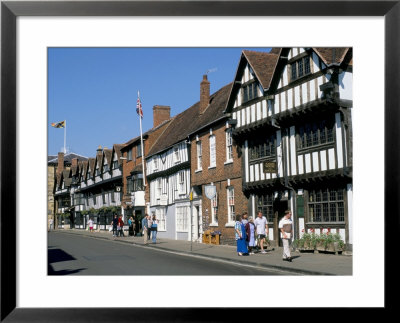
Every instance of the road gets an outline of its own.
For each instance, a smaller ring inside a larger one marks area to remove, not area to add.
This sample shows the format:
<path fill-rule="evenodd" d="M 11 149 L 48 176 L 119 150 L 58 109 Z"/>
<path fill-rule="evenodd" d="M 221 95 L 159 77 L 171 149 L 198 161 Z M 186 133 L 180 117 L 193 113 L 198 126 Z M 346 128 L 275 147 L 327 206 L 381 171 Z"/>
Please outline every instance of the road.
<path fill-rule="evenodd" d="M 192 256 L 181 255 L 152 248 L 144 247 L 113 240 L 104 240 L 81 236 L 76 236 L 58 232 L 50 232 L 48 236 L 48 275 L 55 275 L 283 275 L 287 273 L 281 271 L 256 267 L 238 265 L 232 263 Z"/>

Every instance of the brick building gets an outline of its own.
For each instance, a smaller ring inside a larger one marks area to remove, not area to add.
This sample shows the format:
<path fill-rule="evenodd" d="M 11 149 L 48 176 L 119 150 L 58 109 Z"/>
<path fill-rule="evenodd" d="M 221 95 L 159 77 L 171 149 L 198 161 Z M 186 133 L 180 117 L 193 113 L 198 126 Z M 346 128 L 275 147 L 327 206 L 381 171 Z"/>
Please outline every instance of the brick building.
<path fill-rule="evenodd" d="M 121 150 L 122 158 L 122 180 L 123 186 L 122 211 L 126 220 L 133 216 L 135 220 L 135 230 L 138 234 L 141 230 L 141 220 L 146 212 L 146 203 L 148 204 L 150 200 L 149 193 L 149 188 L 147 184 L 146 178 L 143 178 L 143 171 L 142 156 L 141 137 L 139 136 L 127 142 Z M 146 156 L 170 122 L 170 107 L 157 105 L 153 107 L 153 128 L 143 134 L 143 154 Z"/>
<path fill-rule="evenodd" d="M 236 214 L 241 214 L 248 209 L 248 202 L 242 191 L 242 177 L 241 154 L 238 150 L 232 138 L 232 127 L 229 121 L 229 116 L 224 111 L 232 84 L 227 85 L 218 91 L 210 101 L 209 83 L 205 75 L 201 85 L 199 108 L 202 121 L 197 124 L 197 129 L 189 135 L 191 144 L 191 185 L 193 189 L 193 208 L 194 220 L 199 215 L 204 230 L 220 233 L 221 244 L 233 244 L 235 240 L 234 227 Z M 211 200 L 206 196 L 205 191 L 206 185 L 215 186 L 215 195 Z"/>

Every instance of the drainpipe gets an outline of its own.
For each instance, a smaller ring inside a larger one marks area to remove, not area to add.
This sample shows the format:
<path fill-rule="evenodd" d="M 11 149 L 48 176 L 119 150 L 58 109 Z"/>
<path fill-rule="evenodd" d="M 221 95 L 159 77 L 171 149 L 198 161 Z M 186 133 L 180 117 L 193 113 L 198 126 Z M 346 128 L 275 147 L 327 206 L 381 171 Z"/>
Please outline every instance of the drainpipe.
<path fill-rule="evenodd" d="M 297 216 L 296 204 L 297 194 L 294 188 L 289 184 L 288 177 L 287 163 L 288 161 L 288 155 L 286 151 L 286 141 L 288 138 L 286 135 L 286 140 L 283 140 L 282 143 L 283 147 L 283 151 L 282 155 L 284 156 L 283 165 L 284 178 L 285 182 L 284 187 L 292 192 L 293 204 L 292 215 L 293 227 L 293 231 L 294 233 L 292 239 L 292 243 L 298 237 L 296 225 L 297 224 L 297 220 L 296 216 Z"/>

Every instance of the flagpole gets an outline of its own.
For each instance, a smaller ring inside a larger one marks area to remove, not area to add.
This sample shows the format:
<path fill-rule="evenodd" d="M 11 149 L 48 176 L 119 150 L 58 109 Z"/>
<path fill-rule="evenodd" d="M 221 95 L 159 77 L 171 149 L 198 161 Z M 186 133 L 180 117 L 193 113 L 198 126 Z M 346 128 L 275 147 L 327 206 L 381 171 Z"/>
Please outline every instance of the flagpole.
<path fill-rule="evenodd" d="M 139 115 L 140 123 L 140 127 L 141 143 L 141 147 L 142 163 L 142 167 L 143 181 L 143 185 L 146 186 L 145 175 L 144 158 L 144 148 L 143 143 L 142 126 L 142 111 Z M 140 101 L 140 93 L 138 90 L 138 97 Z"/>
<path fill-rule="evenodd" d="M 66 120 L 65 120 L 64 135 L 64 154 L 66 154 L 66 126 L 67 128 L 66 124 Z"/>

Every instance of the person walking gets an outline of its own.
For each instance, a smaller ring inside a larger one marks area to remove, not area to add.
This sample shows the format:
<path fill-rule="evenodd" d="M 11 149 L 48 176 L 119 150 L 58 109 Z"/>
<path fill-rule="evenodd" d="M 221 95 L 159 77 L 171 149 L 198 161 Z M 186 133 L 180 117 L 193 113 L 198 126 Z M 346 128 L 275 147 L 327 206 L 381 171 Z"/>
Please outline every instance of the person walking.
<path fill-rule="evenodd" d="M 148 240 L 150 240 L 151 233 L 152 231 L 151 232 L 152 220 L 152 216 L 150 215 L 148 215 L 148 228 L 147 232 L 148 236 Z M 154 217 L 154 214 L 153 215 Z"/>
<path fill-rule="evenodd" d="M 144 244 L 147 244 L 148 242 L 148 216 L 149 218 L 148 214 L 145 214 L 145 215 L 142 220 L 142 229 L 144 240 Z"/>
<path fill-rule="evenodd" d="M 132 216 L 131 216 L 128 221 L 129 229 L 129 236 L 134 236 L 134 220 Z"/>
<path fill-rule="evenodd" d="M 256 229 L 257 236 L 261 250 L 261 253 L 265 254 L 266 252 L 264 249 L 264 243 L 268 230 L 268 222 L 265 216 L 263 216 L 261 211 L 259 211 L 257 217 L 254 222 Z"/>
<path fill-rule="evenodd" d="M 53 229 L 53 222 L 54 224 L 53 218 L 50 218 L 49 221 L 49 231 L 52 231 Z"/>
<path fill-rule="evenodd" d="M 124 228 L 124 223 L 122 217 L 122 215 L 120 215 L 118 219 L 118 227 L 119 235 L 124 237 L 123 226 Z"/>
<path fill-rule="evenodd" d="M 91 217 L 88 221 L 89 231 L 92 232 L 93 232 L 93 228 L 94 222 L 92 218 Z"/>
<path fill-rule="evenodd" d="M 153 214 L 152 219 L 151 229 L 152 235 L 152 240 L 153 244 L 156 244 L 157 229 L 158 225 L 158 220 L 156 218 L 155 214 Z"/>
<path fill-rule="evenodd" d="M 253 249 L 256 245 L 255 231 L 256 233 L 255 227 L 252 216 L 250 216 L 248 222 L 245 226 L 246 231 L 247 243 L 249 251 L 249 254 L 254 254 Z"/>
<path fill-rule="evenodd" d="M 113 236 L 114 237 L 116 237 L 118 232 L 118 219 L 117 214 L 114 214 L 114 217 L 111 223 L 113 230 L 112 228 Z"/>
<path fill-rule="evenodd" d="M 284 216 L 280 221 L 278 226 L 280 230 L 283 244 L 283 260 L 286 261 L 292 262 L 292 259 L 290 251 L 290 239 L 292 238 L 293 232 L 293 223 L 291 217 L 292 214 L 290 210 L 286 210 Z"/>
<path fill-rule="evenodd" d="M 243 217 L 239 214 L 236 215 L 235 230 L 235 238 L 237 245 L 237 250 L 238 256 L 248 255 L 248 252 L 246 242 L 246 232 L 244 224 L 241 222 L 242 218 Z"/>

